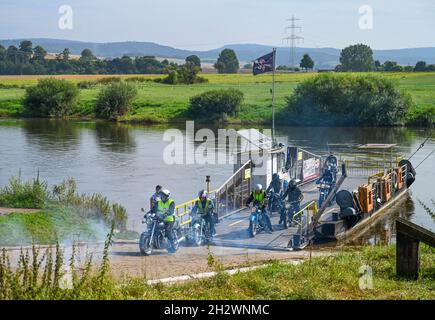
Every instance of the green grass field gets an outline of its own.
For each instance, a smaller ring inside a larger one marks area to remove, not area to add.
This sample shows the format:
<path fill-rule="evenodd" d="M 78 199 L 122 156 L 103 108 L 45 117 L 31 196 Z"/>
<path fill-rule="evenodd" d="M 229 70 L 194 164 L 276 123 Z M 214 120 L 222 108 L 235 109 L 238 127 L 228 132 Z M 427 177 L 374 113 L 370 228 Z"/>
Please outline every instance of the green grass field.
<path fill-rule="evenodd" d="M 255 77 L 249 74 L 222 75 L 218 74 L 203 74 L 209 81 L 208 83 L 192 85 L 170 85 L 160 84 L 150 81 L 138 83 L 139 94 L 129 114 L 123 117 L 120 121 L 154 122 L 159 123 L 179 121 L 185 120 L 184 114 L 188 106 L 189 98 L 205 91 L 214 89 L 231 88 L 239 89 L 244 93 L 245 99 L 238 117 L 228 120 L 233 123 L 260 123 L 271 122 L 271 82 L 272 76 L 268 74 Z M 410 113 L 412 115 L 422 111 L 430 109 L 435 115 L 435 73 L 382 73 L 383 76 L 394 79 L 404 91 L 409 92 L 413 99 L 414 105 Z M 24 95 L 25 87 L 37 83 L 38 76 L 0 76 L 0 116 L 19 116 L 22 111 L 22 105 L 21 100 Z M 286 108 L 285 98 L 290 95 L 298 83 L 308 77 L 316 76 L 316 73 L 300 73 L 296 74 L 276 74 L 276 104 L 278 112 Z M 99 90 L 99 85 L 90 89 L 81 89 L 80 104 L 78 108 L 77 116 L 84 116 L 93 117 L 93 104 Z M 91 81 L 105 76 L 98 75 L 92 76 L 70 75 L 72 76 L 57 76 L 76 83 L 83 81 Z M 151 80 L 162 75 L 140 75 Z M 138 75 L 123 76 L 123 78 L 132 77 L 138 77 Z M 285 124 L 285 119 L 277 119 L 281 123 Z"/>

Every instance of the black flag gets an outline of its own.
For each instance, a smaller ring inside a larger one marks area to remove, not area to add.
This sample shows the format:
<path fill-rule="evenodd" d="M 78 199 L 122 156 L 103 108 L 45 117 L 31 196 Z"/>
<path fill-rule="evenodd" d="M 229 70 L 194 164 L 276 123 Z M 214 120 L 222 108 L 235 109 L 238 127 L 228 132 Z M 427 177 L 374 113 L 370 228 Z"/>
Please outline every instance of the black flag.
<path fill-rule="evenodd" d="M 255 75 L 271 71 L 273 71 L 274 67 L 274 51 L 270 53 L 265 55 L 259 58 L 255 61 L 254 60 L 253 71 L 253 75 Z"/>

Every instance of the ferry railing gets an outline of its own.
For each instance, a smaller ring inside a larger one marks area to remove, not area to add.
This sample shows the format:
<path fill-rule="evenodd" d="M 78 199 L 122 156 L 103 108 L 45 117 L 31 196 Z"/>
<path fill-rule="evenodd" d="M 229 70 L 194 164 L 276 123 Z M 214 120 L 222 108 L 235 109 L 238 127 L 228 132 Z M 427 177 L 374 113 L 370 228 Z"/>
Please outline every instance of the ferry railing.
<path fill-rule="evenodd" d="M 251 186 L 250 179 L 251 181 L 252 164 L 251 160 L 249 160 L 244 164 L 216 190 L 209 192 L 214 197 L 215 203 L 215 208 L 218 218 L 221 218 L 226 215 L 245 208 L 245 203 L 249 196 L 251 191 Z"/>
<path fill-rule="evenodd" d="M 249 160 L 242 166 L 218 188 L 209 192 L 209 196 L 212 201 L 214 201 L 216 213 L 219 219 L 224 215 L 244 208 L 244 205 L 251 191 L 250 184 L 252 165 L 251 160 Z M 192 218 L 190 214 L 193 207 L 199 199 L 195 198 L 176 206 L 174 215 L 179 223 L 180 227 L 185 228 L 189 226 L 192 221 Z"/>
<path fill-rule="evenodd" d="M 401 155 L 394 155 L 387 157 L 386 155 L 372 154 L 351 155 L 343 154 L 339 154 L 339 163 L 345 163 L 348 171 L 348 176 L 364 176 L 377 174 L 381 168 L 385 172 L 393 168 L 398 166 L 399 162 L 405 157 Z"/>
<path fill-rule="evenodd" d="M 307 245 L 311 237 L 312 227 L 315 222 L 316 218 L 318 212 L 317 201 L 312 201 L 307 204 L 300 210 L 293 215 L 293 221 L 297 226 L 298 230 L 293 236 L 288 246 L 294 249 L 301 249 Z"/>

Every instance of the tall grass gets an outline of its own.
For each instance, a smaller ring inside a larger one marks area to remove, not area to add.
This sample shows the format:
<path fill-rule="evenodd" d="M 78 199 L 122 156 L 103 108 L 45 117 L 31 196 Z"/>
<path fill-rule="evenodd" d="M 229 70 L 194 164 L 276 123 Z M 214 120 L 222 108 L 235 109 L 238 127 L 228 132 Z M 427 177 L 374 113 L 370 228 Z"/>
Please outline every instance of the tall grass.
<path fill-rule="evenodd" d="M 178 299 L 397 299 L 435 299 L 435 270 L 434 265 L 435 249 L 424 245 L 421 248 L 421 267 L 419 280 L 411 281 L 398 278 L 395 274 L 395 246 L 380 246 L 356 248 L 331 256 L 314 258 L 310 262 L 295 265 L 279 262 L 272 262 L 261 268 L 231 276 L 225 272 L 222 265 L 210 253 L 207 258 L 210 267 L 217 271 L 215 276 L 205 279 L 199 279 L 171 285 L 148 285 L 145 277 L 130 277 L 119 281 L 110 276 L 109 252 L 113 235 L 113 227 L 106 239 L 102 260 L 98 267 L 93 267 L 91 255 L 87 258 L 83 266 L 77 266 L 76 251 L 73 246 L 71 258 L 66 262 L 64 253 L 58 244 L 55 248 L 47 249 L 42 255 L 34 245 L 30 251 L 22 251 L 16 268 L 12 267 L 7 252 L 3 249 L 0 260 L 0 299 Z M 373 289 L 363 289 L 359 287 L 359 270 L 362 265 L 369 265 L 373 270 Z"/>
<path fill-rule="evenodd" d="M 21 176 L 19 173 L 18 177 L 11 177 L 9 180 L 9 184 L 0 189 L 0 206 L 15 208 L 31 208 L 40 209 L 44 207 L 45 203 L 49 196 L 48 186 L 46 182 L 41 182 L 38 174 L 37 178 L 27 181 L 21 181 Z"/>
<path fill-rule="evenodd" d="M 103 289 L 111 284 L 109 273 L 109 251 L 112 241 L 114 230 L 113 225 L 111 230 L 107 237 L 103 252 L 103 256 L 100 269 L 97 274 L 93 274 L 92 260 L 92 256 L 87 257 L 82 270 L 76 264 L 76 248 L 73 244 L 71 257 L 68 263 L 65 259 L 65 253 L 58 243 L 53 247 L 47 248 L 42 255 L 39 248 L 33 245 L 30 251 L 21 249 L 18 261 L 15 267 L 11 266 L 10 258 L 6 250 L 3 247 L 0 259 L 0 300 L 11 299 L 77 299 L 89 297 L 105 298 L 107 294 Z"/>

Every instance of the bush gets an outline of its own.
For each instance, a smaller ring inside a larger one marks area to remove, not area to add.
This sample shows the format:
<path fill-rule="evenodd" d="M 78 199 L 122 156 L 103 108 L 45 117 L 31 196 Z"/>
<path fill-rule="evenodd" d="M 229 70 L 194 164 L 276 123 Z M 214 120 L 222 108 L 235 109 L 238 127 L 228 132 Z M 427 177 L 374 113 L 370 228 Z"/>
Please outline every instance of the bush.
<path fill-rule="evenodd" d="M 413 109 L 407 116 L 406 119 L 406 123 L 407 125 L 416 126 L 433 126 L 435 123 L 435 106 L 428 106 L 426 107 L 422 107 Z"/>
<path fill-rule="evenodd" d="M 49 197 L 49 193 L 47 189 L 47 184 L 39 181 L 39 178 L 29 181 L 25 182 L 21 181 L 20 177 L 11 177 L 9 180 L 9 185 L 6 186 L 0 189 L 0 206 L 8 207 L 13 208 L 32 208 L 39 209 L 43 208 L 45 204 Z"/>
<path fill-rule="evenodd" d="M 386 78 L 370 75 L 359 76 L 351 75 L 322 74 L 316 77 L 308 79 L 298 85 L 293 95 L 287 99 L 289 115 L 287 123 L 294 124 L 323 125 L 363 125 L 368 126 L 397 125 L 402 123 L 412 103 L 410 96 L 399 91 L 395 83 Z"/>
<path fill-rule="evenodd" d="M 24 101 L 23 103 L 26 109 L 26 113 L 32 116 L 49 117 L 65 117 L 71 115 L 76 107 L 79 91 L 75 85 L 68 81 L 51 78 L 39 80 L 37 86 L 28 87 L 26 90 Z"/>
<path fill-rule="evenodd" d="M 207 120 L 224 120 L 228 116 L 235 116 L 237 113 L 243 100 L 243 94 L 241 91 L 233 89 L 222 89 L 220 90 L 214 90 L 205 92 L 190 99 L 189 113 L 197 118 Z"/>
<path fill-rule="evenodd" d="M 135 85 L 123 81 L 121 82 L 115 82 L 110 84 L 106 87 L 101 89 L 98 95 L 95 107 L 95 111 L 97 116 L 102 118 L 115 119 L 120 116 L 124 115 L 128 112 L 132 102 L 137 94 L 137 89 Z"/>

